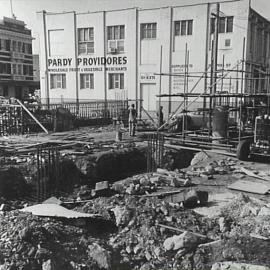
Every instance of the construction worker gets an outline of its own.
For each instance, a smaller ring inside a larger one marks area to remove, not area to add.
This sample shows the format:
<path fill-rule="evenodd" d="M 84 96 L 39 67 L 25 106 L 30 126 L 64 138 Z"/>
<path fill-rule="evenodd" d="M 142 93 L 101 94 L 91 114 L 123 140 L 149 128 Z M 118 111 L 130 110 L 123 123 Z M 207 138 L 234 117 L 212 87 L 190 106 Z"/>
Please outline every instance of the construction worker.
<path fill-rule="evenodd" d="M 136 105 L 132 104 L 129 110 L 129 135 L 131 136 L 135 136 L 135 130 L 137 119 L 137 112 L 135 108 L 135 106 Z"/>

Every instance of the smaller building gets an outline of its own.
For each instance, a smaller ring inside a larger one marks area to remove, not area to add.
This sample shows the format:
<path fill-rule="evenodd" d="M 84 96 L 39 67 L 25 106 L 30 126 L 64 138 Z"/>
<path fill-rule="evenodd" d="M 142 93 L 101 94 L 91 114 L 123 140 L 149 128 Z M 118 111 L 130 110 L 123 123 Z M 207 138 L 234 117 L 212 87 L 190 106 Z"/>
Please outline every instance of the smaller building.
<path fill-rule="evenodd" d="M 4 17 L 0 22 L 0 96 L 9 97 L 15 97 L 22 100 L 28 97 L 28 94 L 33 92 L 39 88 L 39 82 L 33 80 L 33 66 L 32 43 L 32 39 L 31 31 L 26 27 L 24 22 L 13 18 Z"/>

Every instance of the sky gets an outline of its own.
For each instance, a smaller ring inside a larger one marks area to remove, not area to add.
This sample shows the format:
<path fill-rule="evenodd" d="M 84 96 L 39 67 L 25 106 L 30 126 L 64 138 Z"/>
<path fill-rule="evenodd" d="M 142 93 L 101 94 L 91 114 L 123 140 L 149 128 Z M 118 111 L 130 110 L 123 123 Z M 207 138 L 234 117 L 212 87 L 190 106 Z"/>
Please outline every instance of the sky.
<path fill-rule="evenodd" d="M 164 6 L 187 4 L 194 2 L 215 2 L 215 0 L 0 0 L 0 19 L 4 16 L 11 17 L 11 6 L 10 1 L 12 1 L 13 12 L 17 18 L 17 19 L 22 20 L 26 23 L 27 27 L 32 30 L 32 35 L 34 39 L 33 44 L 33 49 L 34 53 L 39 53 L 39 35 L 37 25 L 37 17 L 36 12 L 39 11 L 44 10 L 52 12 L 73 11 L 81 12 L 92 11 L 99 11 L 113 9 L 132 7 L 146 8 Z M 252 7 L 263 16 L 270 20 L 270 0 L 251 0 Z"/>

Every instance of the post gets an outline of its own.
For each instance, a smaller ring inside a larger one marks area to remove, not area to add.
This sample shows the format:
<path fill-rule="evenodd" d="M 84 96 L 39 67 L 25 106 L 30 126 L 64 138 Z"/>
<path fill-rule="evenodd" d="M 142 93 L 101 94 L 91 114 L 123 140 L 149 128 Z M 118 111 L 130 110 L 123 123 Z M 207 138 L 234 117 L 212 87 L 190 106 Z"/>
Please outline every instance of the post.
<path fill-rule="evenodd" d="M 159 75 L 160 73 L 159 78 L 159 95 L 158 106 L 158 110 L 160 109 L 161 103 L 161 95 L 160 97 L 161 93 L 161 89 L 162 77 L 162 44 L 160 47 L 160 66 Z"/>
<path fill-rule="evenodd" d="M 50 105 L 49 88 L 48 68 L 48 56 L 47 43 L 47 39 L 46 20 L 45 13 L 47 13 L 43 10 L 42 12 L 43 16 L 43 25 L 44 37 L 45 55 L 45 83 L 46 99 L 47 109 L 49 109 Z"/>
<path fill-rule="evenodd" d="M 213 68 L 214 76 L 214 83 L 213 94 L 215 94 L 217 89 L 217 83 L 216 85 L 217 79 L 217 73 L 218 55 L 218 44 L 219 32 L 220 10 L 220 3 L 217 3 L 216 6 L 216 16 L 215 25 L 214 42 L 214 70 Z M 215 106 L 216 101 L 214 97 L 213 102 L 213 106 Z"/>

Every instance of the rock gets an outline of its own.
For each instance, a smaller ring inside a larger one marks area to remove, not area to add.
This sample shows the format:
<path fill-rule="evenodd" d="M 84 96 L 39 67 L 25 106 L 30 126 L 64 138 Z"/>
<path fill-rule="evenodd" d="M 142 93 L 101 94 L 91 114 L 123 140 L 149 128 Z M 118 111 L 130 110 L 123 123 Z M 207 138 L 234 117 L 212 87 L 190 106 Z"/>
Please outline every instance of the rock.
<path fill-rule="evenodd" d="M 117 206 L 111 210 L 113 211 L 113 212 L 115 216 L 116 224 L 118 226 L 123 225 L 123 226 L 127 225 L 130 221 L 132 217 L 131 209 L 130 211 L 127 207 L 123 207 Z"/>
<path fill-rule="evenodd" d="M 52 261 L 51 259 L 48 260 L 42 263 L 42 270 L 56 270 L 55 266 Z"/>
<path fill-rule="evenodd" d="M 191 161 L 190 165 L 193 166 L 203 161 L 208 159 L 208 157 L 206 153 L 202 151 L 198 153 L 197 153 Z"/>
<path fill-rule="evenodd" d="M 179 235 L 175 235 L 172 237 L 168 238 L 164 241 L 163 246 L 165 249 L 166 250 L 177 250 L 185 248 L 191 248 L 197 245 L 199 240 L 196 236 L 191 233 L 187 232 L 182 233 L 184 234 Z"/>
<path fill-rule="evenodd" d="M 266 207 L 262 207 L 258 214 L 258 216 L 270 216 L 270 208 Z"/>
<path fill-rule="evenodd" d="M 0 209 L 0 211 L 9 211 L 10 209 L 10 207 L 6 204 L 1 204 Z"/>
<path fill-rule="evenodd" d="M 270 270 L 270 268 L 266 266 L 255 265 L 242 263 L 230 262 L 219 262 L 214 264 L 213 263 L 211 270 Z"/>
<path fill-rule="evenodd" d="M 230 248 L 225 248 L 222 253 L 222 255 L 225 260 L 238 261 L 242 260 L 245 257 L 241 249 L 234 247 L 228 247 Z"/>
<path fill-rule="evenodd" d="M 31 236 L 32 232 L 30 227 L 26 227 L 24 228 L 19 232 L 19 236 L 21 240 L 25 241 L 29 240 L 29 239 Z"/>
<path fill-rule="evenodd" d="M 111 269 L 111 261 L 112 263 L 111 253 L 99 245 L 95 243 L 93 244 L 88 246 L 88 255 L 95 261 L 99 268 L 110 269 Z"/>
<path fill-rule="evenodd" d="M 151 270 L 156 268 L 154 267 L 153 266 L 153 265 L 149 263 L 146 263 L 142 265 L 139 269 L 140 270 Z"/>
<path fill-rule="evenodd" d="M 227 231 L 228 231 L 228 226 L 227 225 L 224 217 L 220 217 L 218 221 L 221 233 L 222 232 L 223 233 Z"/>
<path fill-rule="evenodd" d="M 191 189 L 193 190 L 190 190 L 186 193 L 184 195 L 184 206 L 189 207 L 194 207 L 198 205 L 198 204 L 205 205 L 208 201 L 208 192 L 204 191 L 198 191 Z"/>
<path fill-rule="evenodd" d="M 104 181 L 100 182 L 97 182 L 95 186 L 95 190 L 98 191 L 102 191 L 107 190 L 109 189 L 109 185 L 108 181 Z"/>

